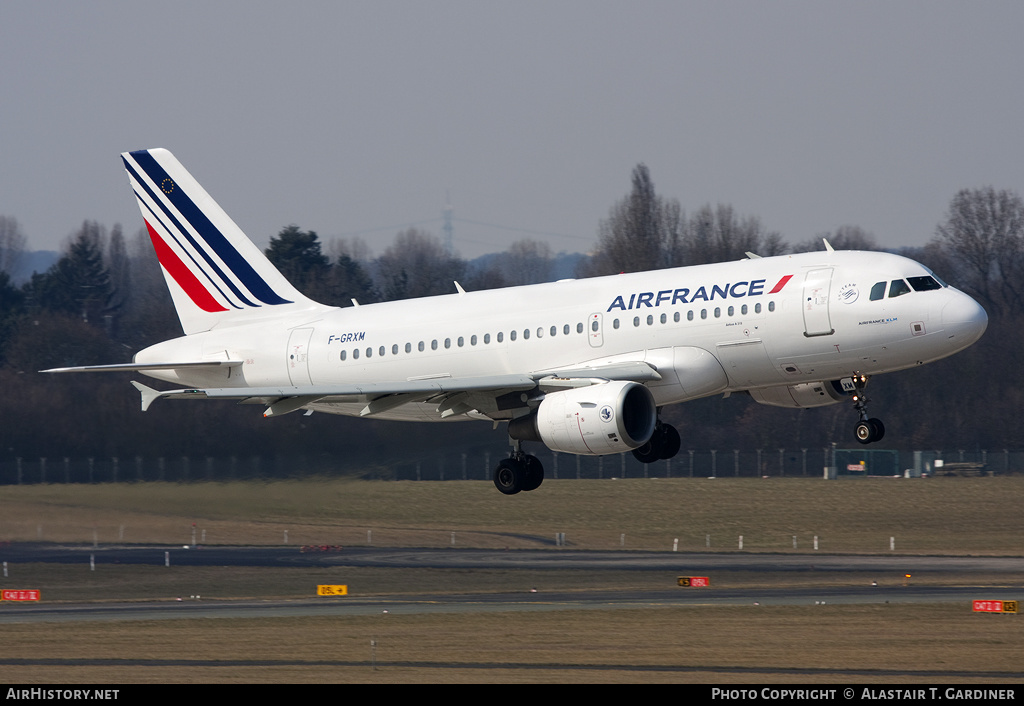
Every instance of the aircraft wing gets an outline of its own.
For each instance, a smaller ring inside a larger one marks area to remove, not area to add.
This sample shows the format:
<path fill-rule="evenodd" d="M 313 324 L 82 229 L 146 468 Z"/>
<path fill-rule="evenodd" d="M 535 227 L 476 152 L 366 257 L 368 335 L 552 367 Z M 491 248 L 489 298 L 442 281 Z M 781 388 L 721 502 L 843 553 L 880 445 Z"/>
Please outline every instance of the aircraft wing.
<path fill-rule="evenodd" d="M 660 379 L 660 374 L 651 366 L 641 361 L 547 371 L 530 374 L 510 374 L 474 377 L 434 377 L 410 380 L 300 386 L 204 388 L 189 388 L 159 391 L 137 382 L 131 382 L 142 394 L 142 408 L 145 412 L 156 399 L 234 399 L 244 403 L 268 405 L 263 416 L 277 416 L 297 410 L 316 402 L 353 402 L 366 403 L 360 416 L 369 416 L 412 402 L 436 400 L 442 417 L 465 413 L 477 409 L 472 397 L 482 395 L 496 401 L 505 395 L 537 389 L 540 393 L 594 384 L 610 380 L 632 380 L 640 382 Z M 520 393 L 513 404 L 520 407 L 522 402 Z"/>
<path fill-rule="evenodd" d="M 45 373 L 92 372 L 130 372 L 152 370 L 167 370 L 181 368 L 226 367 L 237 367 L 242 365 L 244 361 L 240 360 L 205 360 L 187 362 L 140 364 L 133 363 L 67 367 L 56 368 L 39 371 Z"/>

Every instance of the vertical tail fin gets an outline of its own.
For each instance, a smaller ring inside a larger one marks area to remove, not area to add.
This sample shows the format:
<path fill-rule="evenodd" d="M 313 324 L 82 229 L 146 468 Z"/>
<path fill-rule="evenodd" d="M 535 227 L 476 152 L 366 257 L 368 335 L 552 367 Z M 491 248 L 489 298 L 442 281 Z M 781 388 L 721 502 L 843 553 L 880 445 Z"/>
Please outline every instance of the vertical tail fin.
<path fill-rule="evenodd" d="M 184 331 L 188 335 L 217 326 L 246 323 L 258 317 L 320 307 L 293 287 L 169 151 L 162 148 L 122 153 L 122 158 Z"/>

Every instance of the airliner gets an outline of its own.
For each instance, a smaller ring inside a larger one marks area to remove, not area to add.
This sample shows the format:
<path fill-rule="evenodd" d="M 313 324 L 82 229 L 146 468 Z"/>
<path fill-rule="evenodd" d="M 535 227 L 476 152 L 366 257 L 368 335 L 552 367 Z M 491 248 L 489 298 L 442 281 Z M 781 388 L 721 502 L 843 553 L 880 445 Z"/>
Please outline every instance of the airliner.
<path fill-rule="evenodd" d="M 263 406 L 265 418 L 300 410 L 403 421 L 482 420 L 507 424 L 511 452 L 494 469 L 493 483 L 505 495 L 537 489 L 545 478 L 541 461 L 523 450 L 524 443 L 540 443 L 554 451 L 588 456 L 630 452 L 643 464 L 673 457 L 681 449 L 679 432 L 660 418 L 665 406 L 714 395 L 747 394 L 761 404 L 805 409 L 848 401 L 856 413 L 855 438 L 866 445 L 884 437 L 883 422 L 868 415 L 865 387 L 870 376 L 914 367 L 950 356 L 979 340 L 988 325 L 982 306 L 912 259 L 881 252 L 836 251 L 825 241 L 823 251 L 771 257 L 750 254 L 738 261 L 482 291 L 467 291 L 455 281 L 449 295 L 337 308 L 312 301 L 292 286 L 168 150 L 152 149 L 121 155 L 185 335 L 138 351 L 132 363 L 52 369 L 44 372 L 133 371 L 177 386 L 161 391 L 135 381 L 144 412 L 158 399 L 229 399 Z"/>

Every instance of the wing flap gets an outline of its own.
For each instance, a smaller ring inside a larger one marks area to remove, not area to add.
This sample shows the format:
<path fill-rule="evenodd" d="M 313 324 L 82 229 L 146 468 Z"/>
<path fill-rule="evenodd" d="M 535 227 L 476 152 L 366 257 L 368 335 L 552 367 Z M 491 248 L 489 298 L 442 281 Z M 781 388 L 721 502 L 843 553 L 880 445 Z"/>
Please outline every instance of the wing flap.
<path fill-rule="evenodd" d="M 467 393 L 491 393 L 495 396 L 538 389 L 543 392 L 595 384 L 609 380 L 625 380 L 647 382 L 660 380 L 661 376 L 653 366 L 643 362 L 625 362 L 545 371 L 532 374 L 509 374 L 474 377 L 435 376 L 410 380 L 298 386 L 236 387 L 195 389 L 156 390 L 138 382 L 131 383 L 141 392 L 143 412 L 157 399 L 210 399 L 237 400 L 241 403 L 268 405 L 264 417 L 278 416 L 300 409 L 316 402 L 356 402 L 366 404 L 359 416 L 372 416 L 411 402 L 421 401 L 437 396 L 445 396 L 436 409 L 442 418 L 464 413 L 477 407 L 467 401 Z M 178 364 L 150 364 L 146 366 L 90 366 L 91 370 L 105 369 L 138 370 L 182 367 Z M 202 365 L 239 365 L 237 361 L 205 361 L 183 365 L 198 367 Z M 55 369 L 48 372 L 63 372 L 77 369 Z"/>
<path fill-rule="evenodd" d="M 337 398 L 345 398 L 371 403 L 377 399 L 393 395 L 408 396 L 405 401 L 409 401 L 415 398 L 455 392 L 493 390 L 530 390 L 537 386 L 535 380 L 531 376 L 511 374 L 470 378 L 442 378 L 414 381 L 402 381 L 282 387 L 248 387 L 193 389 L 182 389 L 159 391 L 137 382 L 132 383 L 141 393 L 144 412 L 156 399 L 205 399 L 270 400 L 269 416 L 276 416 L 315 402 Z M 296 406 L 290 401 L 300 399 L 301 403 Z"/>

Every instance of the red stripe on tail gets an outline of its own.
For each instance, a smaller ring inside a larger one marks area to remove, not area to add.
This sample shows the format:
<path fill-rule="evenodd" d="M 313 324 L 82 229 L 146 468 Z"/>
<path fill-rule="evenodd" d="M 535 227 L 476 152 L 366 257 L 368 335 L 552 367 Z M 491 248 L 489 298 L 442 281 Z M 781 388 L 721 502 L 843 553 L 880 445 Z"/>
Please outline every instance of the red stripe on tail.
<path fill-rule="evenodd" d="M 218 303 L 191 271 L 164 241 L 147 220 L 146 225 L 158 259 L 164 268 L 197 306 L 204 311 L 212 313 L 216 312 L 227 311 L 225 307 Z"/>

